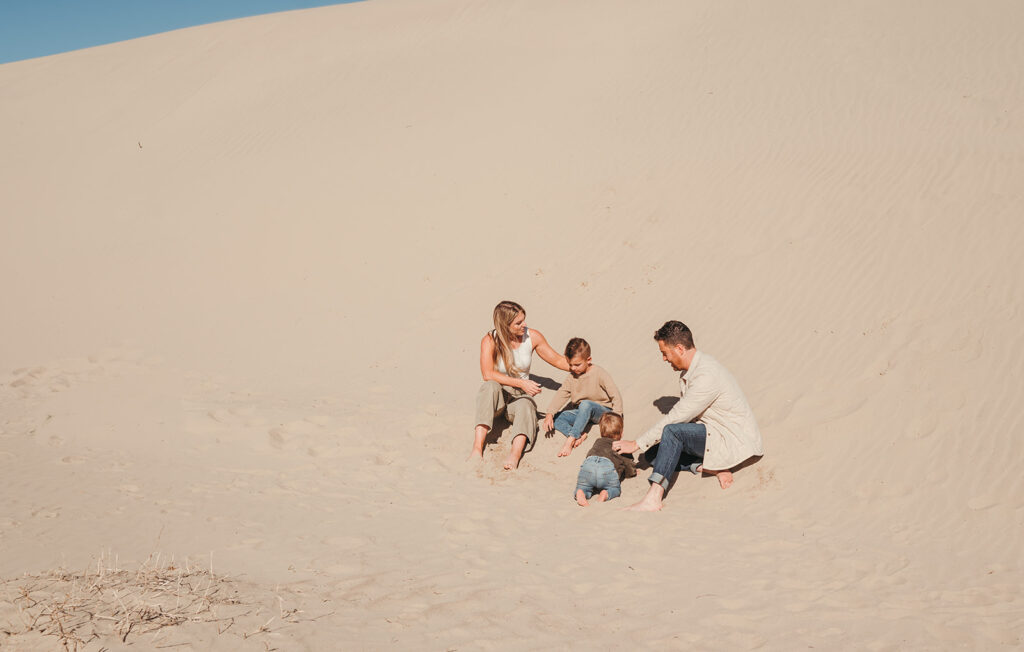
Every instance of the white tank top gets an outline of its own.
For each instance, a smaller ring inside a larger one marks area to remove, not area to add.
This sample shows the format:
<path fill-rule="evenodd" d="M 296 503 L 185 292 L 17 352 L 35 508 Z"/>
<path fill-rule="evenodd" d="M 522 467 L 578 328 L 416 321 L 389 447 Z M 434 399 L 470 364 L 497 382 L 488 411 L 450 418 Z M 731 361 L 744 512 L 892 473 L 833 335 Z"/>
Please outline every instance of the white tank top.
<path fill-rule="evenodd" d="M 529 379 L 529 372 L 532 360 L 533 346 L 530 335 L 530 329 L 527 328 L 524 334 L 524 337 L 518 348 L 511 351 L 514 365 L 520 372 L 519 377 L 523 379 Z M 506 369 L 503 361 L 500 355 L 497 355 L 496 368 L 502 374 L 510 375 Z M 496 332 L 492 330 L 491 335 L 497 343 Z"/>

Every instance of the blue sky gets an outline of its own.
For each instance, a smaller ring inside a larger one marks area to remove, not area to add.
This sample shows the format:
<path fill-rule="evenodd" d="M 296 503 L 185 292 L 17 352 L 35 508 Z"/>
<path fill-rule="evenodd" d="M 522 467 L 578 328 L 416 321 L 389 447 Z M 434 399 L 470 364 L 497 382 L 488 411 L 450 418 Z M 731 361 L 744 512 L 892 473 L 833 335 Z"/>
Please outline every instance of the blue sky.
<path fill-rule="evenodd" d="M 0 0 L 0 64 L 119 41 L 201 24 L 273 12 L 337 4 L 352 0 L 317 1 L 313 0 Z"/>

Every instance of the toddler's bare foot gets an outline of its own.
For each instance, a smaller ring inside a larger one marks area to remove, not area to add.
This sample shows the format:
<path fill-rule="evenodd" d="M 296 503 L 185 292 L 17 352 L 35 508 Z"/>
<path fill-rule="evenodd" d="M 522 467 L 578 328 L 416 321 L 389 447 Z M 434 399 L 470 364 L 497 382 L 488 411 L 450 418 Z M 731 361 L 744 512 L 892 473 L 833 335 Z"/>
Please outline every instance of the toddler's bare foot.
<path fill-rule="evenodd" d="M 560 450 L 557 455 L 559 457 L 565 457 L 569 455 L 571 451 L 574 446 L 575 439 L 571 437 L 566 437 L 566 440 L 563 446 Z"/>
<path fill-rule="evenodd" d="M 573 440 L 572 447 L 574 448 L 579 446 L 582 442 L 586 440 L 587 436 L 587 433 L 582 433 L 580 437 Z"/>
<path fill-rule="evenodd" d="M 608 498 L 608 494 L 607 490 L 602 490 L 594 499 L 595 502 L 605 502 Z"/>
<path fill-rule="evenodd" d="M 576 502 L 581 506 L 588 506 L 588 502 L 585 493 L 582 489 L 577 489 L 575 497 L 576 497 Z"/>

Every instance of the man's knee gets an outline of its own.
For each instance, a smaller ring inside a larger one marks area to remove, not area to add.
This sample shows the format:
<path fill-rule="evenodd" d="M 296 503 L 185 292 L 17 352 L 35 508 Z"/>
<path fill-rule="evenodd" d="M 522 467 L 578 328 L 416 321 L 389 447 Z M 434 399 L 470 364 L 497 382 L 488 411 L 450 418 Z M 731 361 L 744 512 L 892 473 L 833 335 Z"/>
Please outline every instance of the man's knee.
<path fill-rule="evenodd" d="M 678 442 L 683 440 L 684 434 L 681 429 L 677 427 L 679 424 L 667 424 L 662 431 L 661 441 L 665 442 L 669 440 L 673 440 Z"/>

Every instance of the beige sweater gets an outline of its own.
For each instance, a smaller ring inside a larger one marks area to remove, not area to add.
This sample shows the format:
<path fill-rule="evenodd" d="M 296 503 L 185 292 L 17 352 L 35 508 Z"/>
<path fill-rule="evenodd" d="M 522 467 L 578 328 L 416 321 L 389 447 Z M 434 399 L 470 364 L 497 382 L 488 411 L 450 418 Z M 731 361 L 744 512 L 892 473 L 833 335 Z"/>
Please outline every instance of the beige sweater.
<path fill-rule="evenodd" d="M 553 414 L 563 409 L 568 405 L 576 406 L 581 401 L 588 400 L 598 403 L 621 415 L 623 408 L 621 394 L 607 371 L 596 365 L 592 365 L 586 372 L 578 377 L 569 374 L 555 395 L 549 406 L 548 414 Z"/>

